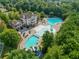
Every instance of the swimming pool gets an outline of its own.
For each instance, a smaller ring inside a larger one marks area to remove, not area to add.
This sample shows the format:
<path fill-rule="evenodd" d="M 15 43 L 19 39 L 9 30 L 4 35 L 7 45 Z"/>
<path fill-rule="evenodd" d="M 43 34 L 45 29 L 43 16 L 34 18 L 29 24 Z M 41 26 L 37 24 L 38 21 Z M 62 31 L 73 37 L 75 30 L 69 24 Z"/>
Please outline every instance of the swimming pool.
<path fill-rule="evenodd" d="M 51 25 L 55 25 L 53 24 L 58 23 L 64 21 L 60 18 L 48 18 L 48 21 L 47 21 L 49 25 L 45 26 L 44 25 L 44 29 L 43 27 L 39 27 L 43 29 L 41 30 L 40 30 L 35 34 L 30 37 L 31 38 L 26 39 L 25 44 L 25 48 L 29 49 L 29 48 L 34 46 L 38 44 L 39 37 L 43 36 L 44 32 L 47 31 L 51 30 L 52 31 L 51 32 L 55 33 L 56 31 L 54 29 L 52 30 L 51 29 Z M 37 28 L 37 30 L 38 30 L 38 29 Z"/>
<path fill-rule="evenodd" d="M 39 37 L 38 39 L 36 36 L 32 35 L 30 38 L 26 39 L 25 44 L 25 48 L 29 49 L 30 48 L 36 45 L 37 45 Z"/>
<path fill-rule="evenodd" d="M 62 22 L 64 21 L 60 18 L 48 18 L 48 24 L 50 25 L 54 25 L 56 23 Z"/>

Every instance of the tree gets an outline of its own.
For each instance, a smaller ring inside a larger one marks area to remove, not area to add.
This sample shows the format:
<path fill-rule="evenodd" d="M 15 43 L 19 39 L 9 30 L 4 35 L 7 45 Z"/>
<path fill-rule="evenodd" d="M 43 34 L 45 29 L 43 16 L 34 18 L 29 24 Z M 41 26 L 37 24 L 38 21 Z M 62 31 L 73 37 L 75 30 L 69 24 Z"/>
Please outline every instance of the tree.
<path fill-rule="evenodd" d="M 45 34 L 44 32 L 43 39 L 43 46 L 47 48 L 47 47 L 52 46 L 50 45 L 54 42 L 54 38 L 53 33 L 49 33 L 48 30 Z"/>
<path fill-rule="evenodd" d="M 68 3 L 62 3 L 61 5 L 60 3 L 60 8 L 62 12 L 63 18 L 65 18 L 71 14 L 69 13 L 74 11 L 75 10 L 71 8 L 73 8 L 71 4 L 71 3 L 66 4 Z M 72 10 L 72 11 L 71 12 L 71 10 Z"/>
<path fill-rule="evenodd" d="M 14 50 L 10 52 L 9 51 L 6 55 L 5 53 L 5 57 L 2 59 L 40 59 L 36 56 L 35 56 L 34 52 L 33 52 L 22 50 L 16 49 L 18 50 Z"/>
<path fill-rule="evenodd" d="M 75 50 L 73 51 L 69 54 L 69 57 L 72 59 L 79 59 L 79 51 Z"/>
<path fill-rule="evenodd" d="M 79 20 L 79 15 L 78 14 L 74 14 L 70 16 L 65 20 L 65 22 L 62 27 L 61 26 L 60 33 L 59 31 L 57 38 L 58 36 L 57 40 L 61 40 L 57 43 L 61 44 L 66 42 L 66 39 L 77 36 L 76 33 L 77 35 L 79 31 L 77 31 L 79 24 L 78 25 L 79 21 L 78 18 Z M 64 33 L 63 34 L 63 32 L 64 32 Z M 75 38 L 75 40 L 76 40 L 76 39 Z M 60 42 L 61 41 L 63 42 Z"/>
<path fill-rule="evenodd" d="M 44 12 L 41 12 L 40 14 L 40 18 L 44 18 L 45 16 Z"/>
<path fill-rule="evenodd" d="M 10 19 L 13 20 L 15 20 L 13 19 L 19 20 L 20 18 L 19 12 L 15 11 L 17 12 L 13 11 L 10 11 L 9 16 Z"/>
<path fill-rule="evenodd" d="M 6 29 L 5 31 L 0 34 L 0 38 L 3 43 L 4 41 L 5 46 L 8 47 L 12 48 L 16 48 L 18 44 L 20 39 L 18 34 L 15 30 L 11 29 Z"/>
<path fill-rule="evenodd" d="M 43 52 L 46 53 L 46 52 L 49 46 L 50 48 L 52 43 L 54 44 L 54 38 L 52 33 L 49 33 L 48 31 L 44 33 L 43 38 L 43 43 L 42 41 L 43 48 Z"/>
<path fill-rule="evenodd" d="M 72 59 L 67 55 L 63 55 L 65 56 L 60 56 L 60 59 Z"/>
<path fill-rule="evenodd" d="M 64 54 L 68 54 L 72 52 L 74 50 L 79 50 L 78 46 L 79 48 L 79 30 L 78 32 L 79 26 L 78 28 L 79 24 L 79 19 L 78 21 L 79 17 L 79 14 L 77 13 L 75 13 L 71 15 L 65 20 L 65 22 L 62 26 L 60 32 L 58 33 L 56 38 L 58 38 L 56 40 L 58 45 L 62 45 Z"/>
<path fill-rule="evenodd" d="M 3 22 L 5 21 L 0 20 L 0 34 L 2 32 L 7 28 L 5 23 Z"/>
<path fill-rule="evenodd" d="M 48 51 L 44 57 L 43 59 L 60 59 L 60 57 L 63 53 L 63 52 L 60 46 L 54 45 L 52 47 L 48 49 Z"/>
<path fill-rule="evenodd" d="M 55 13 L 51 12 L 49 13 L 50 17 L 53 17 L 55 15 L 53 14 Z"/>
<path fill-rule="evenodd" d="M 2 12 L 0 12 L 0 17 L 3 21 L 4 20 L 5 23 L 7 24 L 10 19 L 9 19 L 8 15 L 7 15 Z"/>

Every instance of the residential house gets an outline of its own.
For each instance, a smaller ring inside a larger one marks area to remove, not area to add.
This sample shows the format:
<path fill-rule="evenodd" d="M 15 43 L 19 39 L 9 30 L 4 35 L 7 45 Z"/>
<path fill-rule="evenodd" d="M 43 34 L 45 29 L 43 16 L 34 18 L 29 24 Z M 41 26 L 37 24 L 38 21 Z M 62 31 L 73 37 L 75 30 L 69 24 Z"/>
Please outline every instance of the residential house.
<path fill-rule="evenodd" d="M 22 29 L 22 25 L 21 21 L 12 20 L 14 21 L 10 22 L 10 24 L 9 25 L 13 28 L 17 30 L 18 30 Z"/>
<path fill-rule="evenodd" d="M 18 30 L 24 29 L 22 28 L 25 27 L 30 26 L 28 27 L 35 25 L 36 25 L 37 21 L 37 15 L 33 13 L 23 13 L 21 16 L 20 20 L 14 20 L 10 22 L 10 26 L 15 29 Z"/>
<path fill-rule="evenodd" d="M 22 13 L 21 20 L 22 20 L 24 24 L 25 22 L 27 26 L 34 25 L 37 23 L 37 15 L 33 13 L 24 13 L 23 15 Z"/>

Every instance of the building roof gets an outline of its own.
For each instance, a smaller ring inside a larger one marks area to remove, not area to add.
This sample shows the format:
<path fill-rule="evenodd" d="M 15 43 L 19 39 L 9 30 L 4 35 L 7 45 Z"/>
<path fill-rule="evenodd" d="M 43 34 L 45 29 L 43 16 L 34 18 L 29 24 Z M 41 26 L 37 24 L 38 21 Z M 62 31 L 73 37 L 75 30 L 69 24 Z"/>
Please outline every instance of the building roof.
<path fill-rule="evenodd" d="M 10 26 L 15 27 L 23 25 L 22 24 L 22 23 L 19 19 L 18 21 L 16 20 L 12 20 L 14 21 L 10 21 Z"/>

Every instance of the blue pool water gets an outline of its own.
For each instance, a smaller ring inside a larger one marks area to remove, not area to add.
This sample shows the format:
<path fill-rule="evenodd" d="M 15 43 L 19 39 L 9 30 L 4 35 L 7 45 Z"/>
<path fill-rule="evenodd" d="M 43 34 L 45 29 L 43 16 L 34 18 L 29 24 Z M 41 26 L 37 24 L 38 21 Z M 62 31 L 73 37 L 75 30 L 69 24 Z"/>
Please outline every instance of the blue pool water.
<path fill-rule="evenodd" d="M 64 21 L 60 18 L 48 18 L 48 24 L 53 25 L 56 23 L 58 23 Z"/>
<path fill-rule="evenodd" d="M 38 41 L 38 38 L 37 37 L 33 35 L 34 36 L 29 37 L 31 38 L 26 39 L 25 46 L 27 49 L 36 45 L 37 45 Z"/>

